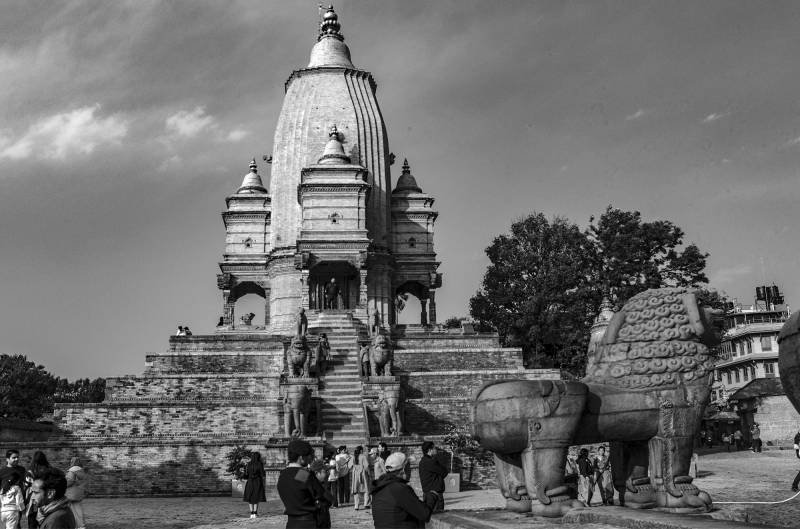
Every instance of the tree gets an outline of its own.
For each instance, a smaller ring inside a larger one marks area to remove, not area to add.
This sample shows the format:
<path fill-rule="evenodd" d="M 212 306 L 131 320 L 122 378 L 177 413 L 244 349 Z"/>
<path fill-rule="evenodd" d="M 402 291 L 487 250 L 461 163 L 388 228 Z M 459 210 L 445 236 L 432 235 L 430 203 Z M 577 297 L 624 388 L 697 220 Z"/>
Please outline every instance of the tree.
<path fill-rule="evenodd" d="M 647 289 L 669 286 L 698 287 L 709 282 L 704 272 L 708 254 L 701 252 L 696 245 L 690 244 L 681 250 L 679 248 L 683 242 L 684 232 L 670 221 L 659 220 L 651 222 L 643 222 L 639 211 L 623 211 L 609 206 L 596 222 L 593 216 L 590 220 L 589 236 L 596 244 L 600 266 L 598 273 L 599 284 L 611 303 L 619 308 L 630 297 Z"/>
<path fill-rule="evenodd" d="M 0 358 L 0 412 L 5 418 L 36 419 L 46 412 L 52 411 L 52 396 L 56 386 L 56 379 L 41 365 L 37 365 L 29 360 L 23 355 L 12 355 L 2 354 Z"/>
<path fill-rule="evenodd" d="M 511 227 L 511 235 L 499 235 L 485 251 L 491 262 L 485 274 L 482 288 L 470 301 L 471 315 L 480 322 L 491 324 L 498 332 L 503 343 L 522 346 L 527 365 L 534 367 L 560 367 L 573 370 L 581 370 L 588 342 L 589 330 L 601 302 L 601 294 L 595 286 L 595 275 L 597 254 L 593 243 L 585 233 L 562 217 L 556 217 L 549 221 L 542 213 L 535 213 L 514 223 Z"/>
<path fill-rule="evenodd" d="M 495 327 L 504 345 L 522 346 L 527 367 L 558 367 L 575 376 L 582 376 L 591 326 L 604 297 L 618 308 L 630 297 L 649 288 L 672 286 L 700 287 L 708 282 L 704 272 L 708 255 L 692 243 L 683 247 L 684 232 L 670 221 L 643 222 L 639 211 L 627 212 L 609 206 L 599 219 L 591 218 L 589 228 L 583 232 L 561 216 L 549 221 L 540 213 L 534 213 L 512 225 L 510 235 L 499 235 L 485 251 L 491 262 L 486 272 L 481 289 L 470 301 L 471 315 L 482 325 Z M 721 300 L 708 293 L 707 297 L 714 307 Z"/>
<path fill-rule="evenodd" d="M 102 378 L 98 378 L 91 380 L 88 378 L 78 379 L 71 383 L 66 379 L 58 378 L 55 390 L 52 398 L 53 402 L 74 403 L 103 402 L 105 395 L 106 380 Z"/>

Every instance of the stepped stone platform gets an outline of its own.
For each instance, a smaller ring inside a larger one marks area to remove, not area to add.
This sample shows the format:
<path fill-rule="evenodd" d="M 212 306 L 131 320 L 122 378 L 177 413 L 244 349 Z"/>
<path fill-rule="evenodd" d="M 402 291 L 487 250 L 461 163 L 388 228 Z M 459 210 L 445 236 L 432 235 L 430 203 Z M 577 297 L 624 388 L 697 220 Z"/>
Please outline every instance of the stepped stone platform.
<path fill-rule="evenodd" d="M 93 472 L 93 494 L 112 496 L 209 495 L 230 493 L 232 477 L 226 473 L 225 454 L 240 444 L 262 452 L 270 484 L 285 465 L 285 450 L 290 438 L 285 429 L 284 386 L 289 380 L 286 354 L 290 337 L 226 329 L 211 335 L 171 336 L 166 352 L 147 354 L 143 374 L 108 378 L 105 401 L 93 404 L 56 404 L 54 433 L 45 441 L 20 447 L 24 450 L 44 449 L 54 464 L 63 466 L 74 454 L 88 459 Z M 399 326 L 390 332 L 394 350 L 394 375 L 361 378 L 359 362 L 360 347 L 370 340 L 365 314 L 360 311 L 310 312 L 307 340 L 313 352 L 321 333 L 326 333 L 332 350 L 327 373 L 317 373 L 312 361 L 311 378 L 293 380 L 313 387 L 309 440 L 320 456 L 338 446 L 374 445 L 382 439 L 394 450 L 402 450 L 419 461 L 423 439 L 440 439 L 450 427 L 470 424 L 471 394 L 487 381 L 506 378 L 559 378 L 556 370 L 524 370 L 519 349 L 500 347 L 496 334 L 462 334 L 433 326 L 410 329 Z M 381 437 L 376 400 L 380 388 L 400 386 L 404 433 L 398 437 Z M 475 487 L 494 486 L 494 470 L 456 461 L 463 480 Z"/>

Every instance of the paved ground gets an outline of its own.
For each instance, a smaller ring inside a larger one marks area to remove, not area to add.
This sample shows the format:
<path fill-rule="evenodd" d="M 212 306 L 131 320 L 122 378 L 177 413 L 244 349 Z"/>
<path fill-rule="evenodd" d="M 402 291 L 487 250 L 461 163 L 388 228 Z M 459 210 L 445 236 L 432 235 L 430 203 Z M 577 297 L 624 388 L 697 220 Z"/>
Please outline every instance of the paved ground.
<path fill-rule="evenodd" d="M 722 516 L 734 510 L 739 518 L 741 514 L 749 515 L 750 522 L 796 527 L 800 518 L 800 497 L 781 504 L 770 505 L 748 504 L 734 505 L 721 503 L 728 501 L 780 501 L 791 497 L 790 485 L 795 474 L 800 468 L 800 460 L 796 459 L 793 451 L 775 451 L 756 454 L 748 451 L 728 453 L 724 452 L 701 453 L 699 464 L 700 476 L 695 483 L 711 494 Z M 279 514 L 282 510 L 279 500 L 272 499 L 260 507 L 261 516 L 255 520 L 249 520 L 246 504 L 240 500 L 221 497 L 206 498 L 124 499 L 88 499 L 84 501 L 87 518 L 87 526 L 91 529 L 203 529 L 244 528 L 259 529 L 285 527 L 285 517 Z M 498 508 L 502 503 L 497 490 L 455 493 L 446 498 L 449 511 Z M 370 511 L 354 511 L 351 506 L 332 510 L 333 527 L 372 528 Z M 561 529 L 614 529 L 611 524 L 558 524 Z M 541 528 L 552 526 L 549 522 L 542 521 Z"/>

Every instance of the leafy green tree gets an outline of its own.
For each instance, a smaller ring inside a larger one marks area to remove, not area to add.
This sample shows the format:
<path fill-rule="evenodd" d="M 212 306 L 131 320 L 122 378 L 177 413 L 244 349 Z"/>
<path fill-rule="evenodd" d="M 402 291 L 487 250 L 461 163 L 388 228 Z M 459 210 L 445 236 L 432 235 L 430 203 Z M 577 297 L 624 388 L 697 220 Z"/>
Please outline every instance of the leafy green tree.
<path fill-rule="evenodd" d="M 584 232 L 563 217 L 556 217 L 549 221 L 542 213 L 534 213 L 514 223 L 510 235 L 499 235 L 486 250 L 491 263 L 485 274 L 482 288 L 470 301 L 471 314 L 475 319 L 492 325 L 498 332 L 503 343 L 510 345 L 520 345 L 525 353 L 526 365 L 533 367 L 559 367 L 570 370 L 580 370 L 585 359 L 579 352 L 585 351 L 588 344 L 589 330 L 601 301 L 601 293 L 596 287 L 595 273 L 597 256 L 594 244 Z"/>
<path fill-rule="evenodd" d="M 56 386 L 56 379 L 42 366 L 30 361 L 23 355 L 18 354 L 12 355 L 2 354 L 0 358 L 0 412 L 5 418 L 36 419 L 46 412 L 52 411 L 52 396 Z"/>
<path fill-rule="evenodd" d="M 55 402 L 72 403 L 79 403 L 102 402 L 105 397 L 106 380 L 102 378 L 97 378 L 93 380 L 88 378 L 80 379 L 70 382 L 66 379 L 58 378 L 56 387 L 52 399 Z"/>
<path fill-rule="evenodd" d="M 649 222 L 643 222 L 639 211 L 623 211 L 609 206 L 596 222 L 591 217 L 588 235 L 596 245 L 600 266 L 598 270 L 599 285 L 611 303 L 618 307 L 634 295 L 647 289 L 669 286 L 698 287 L 709 282 L 704 272 L 708 255 L 692 243 L 682 248 L 684 232 L 670 221 L 660 220 Z"/>

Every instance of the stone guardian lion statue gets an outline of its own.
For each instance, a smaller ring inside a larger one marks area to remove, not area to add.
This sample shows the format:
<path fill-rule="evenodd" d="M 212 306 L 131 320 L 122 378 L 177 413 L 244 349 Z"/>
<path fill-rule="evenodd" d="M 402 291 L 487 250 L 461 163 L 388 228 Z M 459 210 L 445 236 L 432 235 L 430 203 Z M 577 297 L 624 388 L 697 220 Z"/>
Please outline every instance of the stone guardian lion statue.
<path fill-rule="evenodd" d="M 621 504 L 633 508 L 655 508 L 672 512 L 704 512 L 711 509 L 711 497 L 694 485 L 688 471 L 694 443 L 709 396 L 714 364 L 710 348 L 719 343 L 720 312 L 699 305 L 695 291 L 681 288 L 650 289 L 631 298 L 611 320 L 602 340 L 588 358 L 587 375 L 582 381 L 538 380 L 511 380 L 486 383 L 476 394 L 473 406 L 474 432 L 484 447 L 495 454 L 498 484 L 507 500 L 507 509 L 556 518 L 583 504 L 574 498 L 563 480 L 568 446 L 610 441 L 612 473 Z"/>

